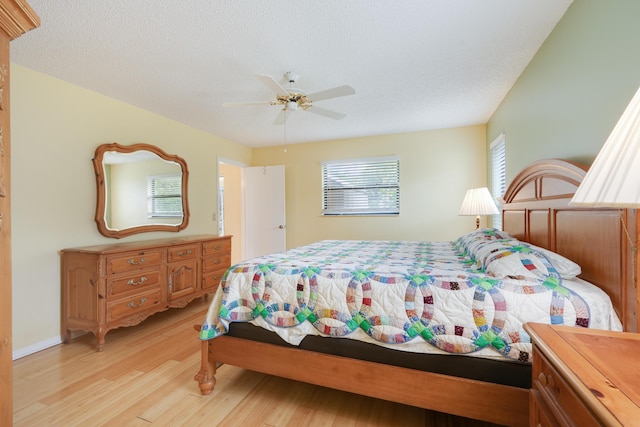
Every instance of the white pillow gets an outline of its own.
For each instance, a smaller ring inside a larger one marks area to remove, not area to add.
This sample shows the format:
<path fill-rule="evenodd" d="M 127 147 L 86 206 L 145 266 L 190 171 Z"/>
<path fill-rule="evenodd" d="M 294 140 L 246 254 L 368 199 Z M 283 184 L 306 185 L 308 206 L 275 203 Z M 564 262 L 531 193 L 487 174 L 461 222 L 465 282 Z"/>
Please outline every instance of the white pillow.
<path fill-rule="evenodd" d="M 476 266 L 497 277 L 521 275 L 531 277 L 537 277 L 541 274 L 548 275 L 548 270 L 545 265 L 548 261 L 563 279 L 573 279 L 581 274 L 581 267 L 576 263 L 552 251 L 527 243 L 521 242 L 504 231 L 490 228 L 473 231 L 462 236 L 456 241 L 458 248 L 464 252 L 475 262 Z M 506 254 L 517 255 L 518 251 L 514 247 L 522 246 L 535 252 L 514 257 L 505 256 Z"/>
<path fill-rule="evenodd" d="M 518 242 L 517 246 L 523 246 L 531 249 L 531 251 L 524 251 L 510 250 L 506 244 L 501 253 L 504 255 L 486 260 L 488 263 L 485 268 L 485 272 L 496 277 L 515 276 L 520 276 L 536 278 L 542 278 L 550 275 L 548 265 L 557 271 L 561 278 L 569 280 L 573 279 L 581 273 L 581 267 L 574 262 L 554 252 L 526 243 Z"/>
<path fill-rule="evenodd" d="M 563 279 L 572 279 L 578 276 L 582 273 L 581 266 L 567 258 L 561 255 L 544 248 L 533 245 L 527 243 L 528 246 L 543 253 L 549 260 L 558 271 Z"/>
<path fill-rule="evenodd" d="M 475 230 L 460 237 L 455 242 L 457 247 L 461 250 L 467 253 L 472 257 L 475 258 L 475 252 L 478 246 L 481 246 L 485 243 L 503 240 L 512 240 L 514 238 L 504 231 L 492 228 L 481 229 Z"/>

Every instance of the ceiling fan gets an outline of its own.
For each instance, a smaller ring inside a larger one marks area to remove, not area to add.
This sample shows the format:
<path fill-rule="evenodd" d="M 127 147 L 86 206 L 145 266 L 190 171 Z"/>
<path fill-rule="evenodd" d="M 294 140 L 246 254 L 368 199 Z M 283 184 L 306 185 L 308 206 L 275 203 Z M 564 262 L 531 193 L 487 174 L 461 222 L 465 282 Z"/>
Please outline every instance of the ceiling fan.
<path fill-rule="evenodd" d="M 274 106 L 282 106 L 281 111 L 274 122 L 276 125 L 285 123 L 289 112 L 297 111 L 299 109 L 337 120 L 344 118 L 346 114 L 319 107 L 313 102 L 355 94 L 355 90 L 350 85 L 345 85 L 317 92 L 311 94 L 307 94 L 303 91 L 293 87 L 299 76 L 296 72 L 291 71 L 284 74 L 285 79 L 291 87 L 287 88 L 283 87 L 278 81 L 271 76 L 263 74 L 257 75 L 258 79 L 276 93 L 276 101 L 270 101 L 243 102 L 229 103 L 223 103 L 224 107 L 246 106 L 267 104 Z"/>

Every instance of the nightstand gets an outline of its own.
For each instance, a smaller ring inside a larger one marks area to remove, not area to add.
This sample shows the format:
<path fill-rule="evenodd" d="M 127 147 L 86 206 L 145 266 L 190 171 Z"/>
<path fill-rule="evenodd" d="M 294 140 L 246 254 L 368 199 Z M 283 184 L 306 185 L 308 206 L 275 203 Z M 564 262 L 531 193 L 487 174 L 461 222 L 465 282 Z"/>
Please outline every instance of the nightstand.
<path fill-rule="evenodd" d="M 530 426 L 633 426 L 640 425 L 640 334 L 607 331 L 574 327 L 529 323 L 524 328 L 530 334 L 533 344 L 533 379 L 530 394 Z"/>

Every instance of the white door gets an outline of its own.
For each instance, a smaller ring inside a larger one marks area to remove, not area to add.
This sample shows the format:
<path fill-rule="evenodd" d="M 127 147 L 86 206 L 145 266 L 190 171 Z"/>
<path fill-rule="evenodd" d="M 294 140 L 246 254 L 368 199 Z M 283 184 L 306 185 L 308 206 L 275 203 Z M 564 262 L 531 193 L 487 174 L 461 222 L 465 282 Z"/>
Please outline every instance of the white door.
<path fill-rule="evenodd" d="M 244 217 L 245 221 L 244 228 L 244 259 L 247 259 L 272 253 L 285 251 L 286 247 L 285 197 L 284 166 L 259 166 L 244 168 Z"/>

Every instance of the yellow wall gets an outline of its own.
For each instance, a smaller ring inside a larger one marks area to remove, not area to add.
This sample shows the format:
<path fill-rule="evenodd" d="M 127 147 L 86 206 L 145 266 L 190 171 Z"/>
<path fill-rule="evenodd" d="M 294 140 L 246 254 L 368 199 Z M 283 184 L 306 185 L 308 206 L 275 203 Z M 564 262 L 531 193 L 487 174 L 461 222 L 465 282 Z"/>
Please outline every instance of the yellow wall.
<path fill-rule="evenodd" d="M 224 223 L 225 225 L 224 234 L 233 236 L 232 242 L 232 264 L 242 261 L 243 247 L 242 229 L 243 225 L 242 200 L 242 168 L 237 166 L 226 164 L 220 164 L 219 174 L 224 178 Z"/>
<path fill-rule="evenodd" d="M 371 239 L 443 241 L 453 239 L 475 227 L 475 218 L 457 216 L 466 189 L 486 185 L 485 125 L 460 128 L 418 132 L 289 145 L 285 153 L 281 146 L 253 150 L 253 165 L 285 165 L 287 236 L 287 247 L 291 248 L 322 239 Z M 395 217 L 322 217 L 321 212 L 322 189 L 321 184 L 321 161 L 344 159 L 397 155 L 400 159 L 400 215 Z"/>
<path fill-rule="evenodd" d="M 117 142 L 126 145 L 137 143 L 154 144 L 168 153 L 183 156 L 189 167 L 189 196 L 191 219 L 184 234 L 217 234 L 217 223 L 212 216 L 217 213 L 217 159 L 221 157 L 247 164 L 251 163 L 251 149 L 215 136 L 11 63 L 12 229 L 13 309 L 13 349 L 17 350 L 40 343 L 55 343 L 60 338 L 60 260 L 58 251 L 64 248 L 117 242 L 100 235 L 94 222 L 96 187 L 91 159 L 97 146 L 104 143 Z M 147 233 L 120 239 L 126 241 L 175 236 L 175 233 Z"/>

